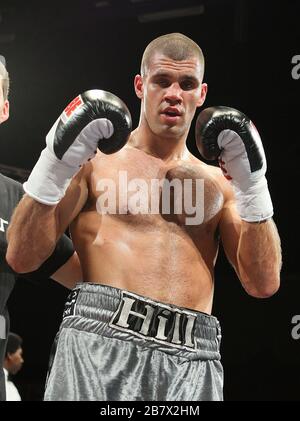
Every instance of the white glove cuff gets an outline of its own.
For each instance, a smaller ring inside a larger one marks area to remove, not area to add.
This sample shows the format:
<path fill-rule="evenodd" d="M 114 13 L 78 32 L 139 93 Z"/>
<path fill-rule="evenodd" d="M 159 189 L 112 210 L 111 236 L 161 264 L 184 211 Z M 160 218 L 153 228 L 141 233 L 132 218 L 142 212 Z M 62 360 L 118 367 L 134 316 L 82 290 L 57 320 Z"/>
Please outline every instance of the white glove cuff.
<path fill-rule="evenodd" d="M 74 175 L 79 171 L 80 167 L 69 166 L 57 159 L 46 147 L 42 152 L 27 181 L 23 185 L 24 190 L 30 197 L 43 204 L 52 206 L 57 205 L 64 195 Z"/>
<path fill-rule="evenodd" d="M 236 199 L 238 211 L 242 219 L 248 222 L 260 222 L 269 218 L 273 217 L 273 207 L 272 202 L 268 188 L 267 180 L 264 176 L 253 185 L 243 192 L 237 185 L 238 184 L 233 183 Z"/>

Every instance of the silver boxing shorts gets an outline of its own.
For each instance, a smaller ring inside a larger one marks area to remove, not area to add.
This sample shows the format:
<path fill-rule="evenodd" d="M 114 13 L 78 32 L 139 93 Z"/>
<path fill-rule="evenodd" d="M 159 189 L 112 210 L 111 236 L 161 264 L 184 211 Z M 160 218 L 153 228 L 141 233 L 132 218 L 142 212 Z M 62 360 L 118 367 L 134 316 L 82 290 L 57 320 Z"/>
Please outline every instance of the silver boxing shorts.
<path fill-rule="evenodd" d="M 47 381 L 44 399 L 54 401 L 60 400 L 77 401 L 189 401 L 223 400 L 223 373 L 219 350 L 221 335 L 219 323 L 216 318 L 207 314 L 159 302 L 124 290 L 92 283 L 84 283 L 78 285 L 70 294 L 66 303 L 62 322 L 57 337 Z"/>

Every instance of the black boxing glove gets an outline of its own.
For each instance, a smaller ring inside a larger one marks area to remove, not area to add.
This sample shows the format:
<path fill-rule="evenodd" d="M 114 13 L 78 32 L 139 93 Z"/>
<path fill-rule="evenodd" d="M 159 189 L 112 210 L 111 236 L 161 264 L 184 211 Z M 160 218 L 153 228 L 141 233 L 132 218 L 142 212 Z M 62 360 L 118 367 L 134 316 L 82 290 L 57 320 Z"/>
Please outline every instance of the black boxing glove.
<path fill-rule="evenodd" d="M 116 152 L 122 148 L 128 140 L 131 130 L 131 117 L 128 108 L 116 95 L 100 90 L 89 90 L 75 98 L 65 109 L 46 136 L 46 147 L 41 154 L 27 181 L 23 186 L 26 193 L 39 202 L 48 205 L 56 205 L 63 197 L 73 177 L 79 170 L 82 165 L 95 156 L 97 148 L 104 153 L 108 154 Z"/>
<path fill-rule="evenodd" d="M 209 160 L 219 159 L 220 166 L 226 178 L 231 181 L 234 188 L 238 211 L 242 219 L 248 222 L 259 222 L 273 216 L 273 208 L 265 175 L 267 166 L 265 155 L 261 139 L 257 130 L 254 125 L 248 117 L 239 111 L 232 108 L 219 106 L 207 108 L 200 113 L 196 122 L 196 141 L 199 151 L 203 157 Z"/>

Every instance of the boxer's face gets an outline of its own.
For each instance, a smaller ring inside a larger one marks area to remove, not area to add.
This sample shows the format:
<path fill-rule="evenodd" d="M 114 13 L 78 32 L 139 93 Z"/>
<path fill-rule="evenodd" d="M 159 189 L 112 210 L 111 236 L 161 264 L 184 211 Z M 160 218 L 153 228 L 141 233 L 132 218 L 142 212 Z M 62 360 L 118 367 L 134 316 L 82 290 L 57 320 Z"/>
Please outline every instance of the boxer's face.
<path fill-rule="evenodd" d="M 0 79 L 0 124 L 8 119 L 9 115 L 9 104 L 8 100 L 4 100 L 3 92 L 3 88 L 2 84 L 3 82 L 1 78 Z"/>
<path fill-rule="evenodd" d="M 205 100 L 207 89 L 207 85 L 202 83 L 202 70 L 198 59 L 194 57 L 181 61 L 175 61 L 157 52 L 151 59 L 144 77 L 136 76 L 135 83 L 136 93 L 142 100 L 142 117 L 146 122 L 151 131 L 155 134 L 159 136 L 178 139 L 187 134 L 189 129 L 197 107 L 201 106 Z"/>

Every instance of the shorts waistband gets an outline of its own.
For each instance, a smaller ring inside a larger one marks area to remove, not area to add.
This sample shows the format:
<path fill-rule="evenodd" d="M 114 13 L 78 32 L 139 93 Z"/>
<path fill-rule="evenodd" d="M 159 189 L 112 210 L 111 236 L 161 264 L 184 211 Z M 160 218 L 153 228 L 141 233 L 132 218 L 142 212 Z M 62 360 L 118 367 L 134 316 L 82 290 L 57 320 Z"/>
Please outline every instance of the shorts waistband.
<path fill-rule="evenodd" d="M 210 359 L 220 359 L 219 352 L 221 337 L 221 331 L 219 322 L 216 317 L 194 310 L 165 303 L 128 291 L 105 285 L 90 283 L 80 283 L 69 294 L 64 310 L 62 328 L 69 327 L 121 339 L 137 341 L 147 346 L 151 345 L 169 351 L 197 354 L 200 352 Z"/>

